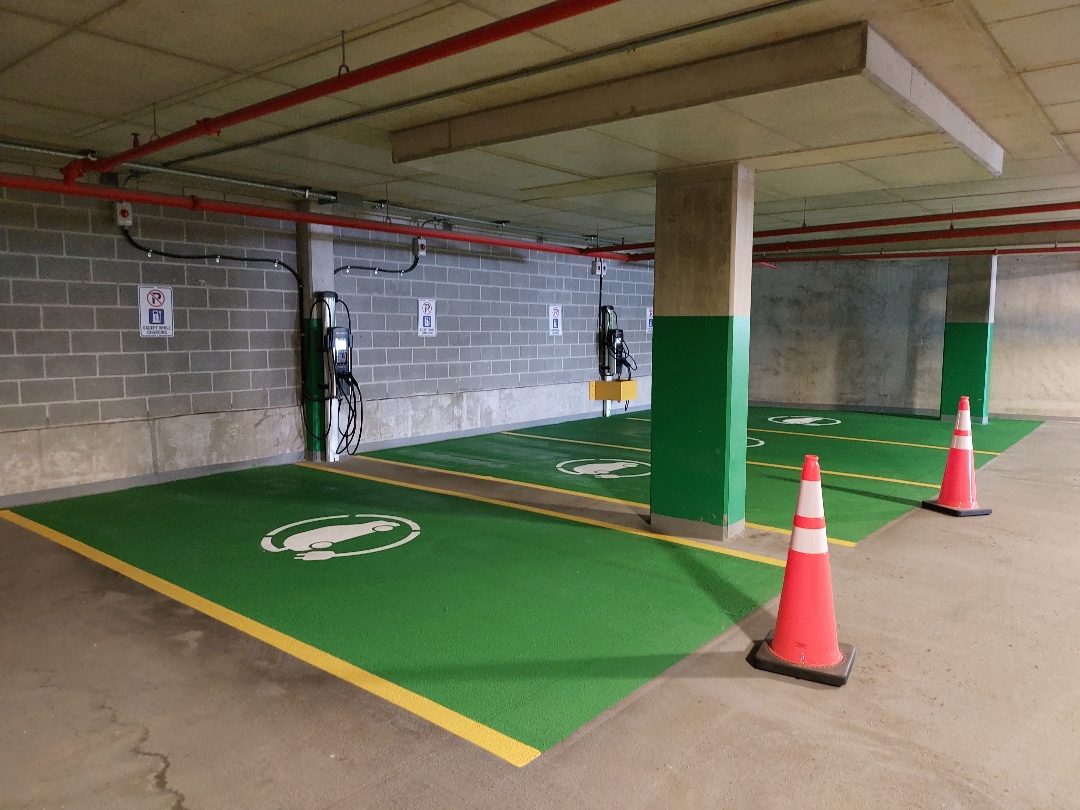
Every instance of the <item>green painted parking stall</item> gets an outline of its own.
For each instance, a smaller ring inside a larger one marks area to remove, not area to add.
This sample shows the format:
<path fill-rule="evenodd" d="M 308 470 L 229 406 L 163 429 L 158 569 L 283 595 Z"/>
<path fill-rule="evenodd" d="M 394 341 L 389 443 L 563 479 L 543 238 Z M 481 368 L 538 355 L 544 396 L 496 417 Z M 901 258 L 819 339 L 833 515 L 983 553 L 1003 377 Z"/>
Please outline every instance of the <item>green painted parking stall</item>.
<path fill-rule="evenodd" d="M 749 412 L 747 444 L 747 520 L 750 525 L 784 531 L 789 527 L 801 460 L 807 453 L 820 455 L 830 534 L 840 544 L 858 542 L 936 493 L 952 433 L 951 422 L 912 416 L 752 407 Z M 468 475 L 475 475 L 623 501 L 647 510 L 649 502 L 650 416 L 646 410 L 605 418 L 593 418 L 373 452 L 371 458 Z M 999 420 L 973 428 L 977 467 L 1005 451 L 1041 423 L 1029 420 Z"/>
<path fill-rule="evenodd" d="M 600 526 L 487 499 L 299 465 L 240 471 L 24 507 L 3 513 L 7 519 L 415 713 L 517 765 L 523 765 L 775 596 L 782 582 L 782 562 Z"/>

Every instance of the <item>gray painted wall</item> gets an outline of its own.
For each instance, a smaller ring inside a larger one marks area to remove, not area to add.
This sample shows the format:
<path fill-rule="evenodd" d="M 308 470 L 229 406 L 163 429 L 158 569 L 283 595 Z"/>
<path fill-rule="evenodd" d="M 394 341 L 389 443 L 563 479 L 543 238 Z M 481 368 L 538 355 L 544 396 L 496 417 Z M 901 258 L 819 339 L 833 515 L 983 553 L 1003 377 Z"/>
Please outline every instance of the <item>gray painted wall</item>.
<path fill-rule="evenodd" d="M 1059 254 L 1040 256 L 999 256 L 994 346 L 991 359 L 990 413 L 1023 414 L 1080 418 L 1080 255 Z"/>
<path fill-rule="evenodd" d="M 947 275 L 946 260 L 915 262 L 844 262 L 779 264 L 776 268 L 754 266 L 751 319 L 750 399 L 762 403 L 844 406 L 904 412 L 937 413 L 939 403 Z"/>

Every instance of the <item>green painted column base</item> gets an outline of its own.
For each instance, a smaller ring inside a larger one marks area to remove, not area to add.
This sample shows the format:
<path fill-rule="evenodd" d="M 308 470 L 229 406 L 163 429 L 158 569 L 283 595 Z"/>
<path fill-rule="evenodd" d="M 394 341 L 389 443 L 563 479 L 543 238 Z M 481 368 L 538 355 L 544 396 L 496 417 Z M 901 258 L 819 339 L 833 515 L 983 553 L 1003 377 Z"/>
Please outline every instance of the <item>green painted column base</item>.
<path fill-rule="evenodd" d="M 985 424 L 988 420 L 991 349 L 993 336 L 993 323 L 976 323 L 946 322 L 945 330 L 940 409 L 942 417 L 956 414 L 960 396 L 969 396 L 972 421 Z"/>
<path fill-rule="evenodd" d="M 308 318 L 303 321 L 301 337 L 301 354 L 304 360 L 303 369 L 304 378 L 301 382 L 303 396 L 301 406 L 304 410 L 304 418 L 307 425 L 305 439 L 306 450 L 310 453 L 323 453 L 325 443 L 323 437 L 325 433 L 323 377 L 323 358 L 321 350 L 321 331 L 319 318 Z"/>
<path fill-rule="evenodd" d="M 745 518 L 746 480 L 746 451 L 750 321 L 748 316 L 659 316 L 654 319 L 653 347 L 651 508 L 654 525 L 667 531 L 682 526 L 684 533 L 713 535 L 714 540 L 737 532 Z"/>

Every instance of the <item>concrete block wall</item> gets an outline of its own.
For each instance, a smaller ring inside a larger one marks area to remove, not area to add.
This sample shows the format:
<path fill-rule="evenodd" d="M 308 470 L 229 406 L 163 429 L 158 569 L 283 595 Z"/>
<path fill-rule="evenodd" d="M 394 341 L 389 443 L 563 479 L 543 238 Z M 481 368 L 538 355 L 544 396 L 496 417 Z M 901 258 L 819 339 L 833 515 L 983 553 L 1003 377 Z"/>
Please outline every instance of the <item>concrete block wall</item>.
<path fill-rule="evenodd" d="M 595 329 L 598 298 L 598 278 L 590 273 L 590 261 L 575 257 L 488 247 L 429 243 L 428 254 L 407 276 L 361 270 L 336 275 L 336 289 L 353 313 L 356 376 L 369 400 L 583 382 L 596 377 Z M 604 282 L 604 303 L 615 305 L 628 344 L 639 366 L 634 377 L 651 375 L 651 336 L 646 333 L 646 308 L 652 305 L 652 270 L 621 263 L 612 265 Z M 337 233 L 334 254 L 338 266 L 354 264 L 404 270 L 411 262 L 410 240 L 404 238 L 367 240 Z M 432 338 L 417 335 L 417 298 L 436 298 L 438 334 Z M 548 335 L 548 307 L 557 303 L 563 310 L 563 336 Z"/>
<path fill-rule="evenodd" d="M 221 448 L 205 457 L 202 464 L 223 463 L 300 452 L 303 442 L 295 415 L 297 292 L 294 278 L 285 270 L 232 261 L 173 260 L 143 255 L 120 237 L 111 204 L 78 198 L 5 190 L 0 198 L 0 480 L 0 495 L 183 469 L 191 460 L 171 437 L 182 423 L 195 435 L 226 434 Z M 294 228 L 218 217 L 210 221 L 201 213 L 137 206 L 133 235 L 150 247 L 181 253 L 223 252 L 295 263 Z M 138 335 L 138 284 L 159 284 L 173 287 L 176 337 L 144 339 Z M 53 462 L 66 445 L 80 452 L 64 454 L 63 466 Z"/>
<path fill-rule="evenodd" d="M 125 478 L 147 479 L 185 469 L 299 455 L 304 445 L 298 410 L 297 293 L 294 278 L 287 270 L 245 261 L 172 259 L 141 254 L 120 236 L 109 202 L 0 190 L 0 498 Z M 597 278 L 589 274 L 589 262 L 544 254 L 433 245 L 428 257 L 407 277 L 357 272 L 334 279 L 354 315 L 356 373 L 367 403 L 366 441 L 375 442 L 582 414 L 600 409 L 588 401 L 585 381 L 595 376 L 594 334 Z M 181 254 L 230 254 L 296 264 L 296 231 L 293 225 L 136 205 L 133 237 L 150 248 Z M 644 308 L 651 304 L 651 270 L 617 265 L 605 281 L 605 301 L 616 305 L 643 378 L 643 401 L 648 402 L 649 353 Z M 402 267 L 410 263 L 410 239 L 381 236 L 366 241 L 352 233 L 335 236 L 339 261 Z M 137 287 L 141 284 L 168 284 L 174 292 L 176 337 L 139 337 Z M 416 297 L 438 298 L 438 337 L 417 337 Z M 547 336 L 547 304 L 564 306 L 564 336 Z"/>

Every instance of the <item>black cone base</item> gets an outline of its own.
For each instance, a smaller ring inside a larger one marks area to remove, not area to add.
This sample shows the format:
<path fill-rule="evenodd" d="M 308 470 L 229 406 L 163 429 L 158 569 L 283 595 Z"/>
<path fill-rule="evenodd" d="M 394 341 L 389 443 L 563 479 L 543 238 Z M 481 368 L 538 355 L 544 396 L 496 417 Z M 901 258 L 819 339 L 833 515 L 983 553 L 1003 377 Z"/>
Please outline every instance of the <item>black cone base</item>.
<path fill-rule="evenodd" d="M 770 637 L 757 643 L 748 657 L 749 663 L 756 668 L 779 674 L 838 687 L 846 684 L 850 676 L 856 653 L 855 647 L 849 644 L 839 643 L 839 647 L 843 657 L 841 662 L 831 667 L 809 667 L 792 663 L 775 655 L 769 647 Z"/>
<path fill-rule="evenodd" d="M 928 500 L 921 503 L 922 507 L 930 510 L 957 517 L 982 516 L 991 514 L 992 510 L 988 508 L 962 509 L 947 506 L 932 500 Z"/>

